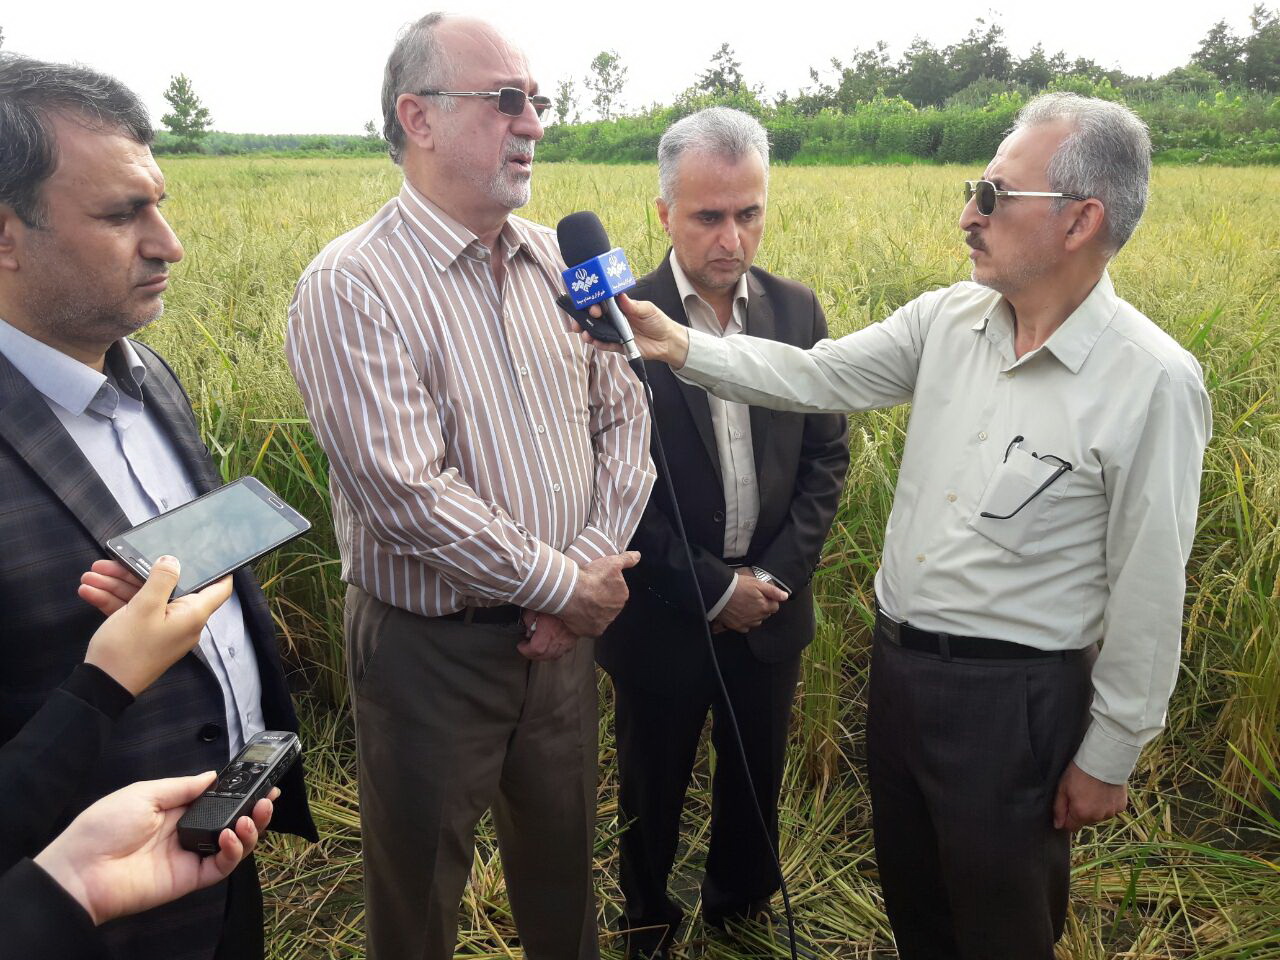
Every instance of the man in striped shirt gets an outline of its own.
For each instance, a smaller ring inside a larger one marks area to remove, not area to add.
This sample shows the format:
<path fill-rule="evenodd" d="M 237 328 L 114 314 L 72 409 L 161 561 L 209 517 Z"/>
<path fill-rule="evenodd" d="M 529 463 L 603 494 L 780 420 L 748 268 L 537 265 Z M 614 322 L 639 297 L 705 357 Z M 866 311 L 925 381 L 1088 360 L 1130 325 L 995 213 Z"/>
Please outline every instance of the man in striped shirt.
<path fill-rule="evenodd" d="M 530 197 L 531 166 L 546 98 L 538 96 L 523 55 L 487 23 L 431 13 L 404 30 L 388 62 L 383 89 L 384 133 L 406 177 L 402 190 L 367 223 L 332 242 L 304 272 L 290 310 L 287 356 L 330 467 L 335 526 L 348 588 L 345 627 L 351 690 L 356 712 L 370 958 L 452 958 L 459 901 L 471 866 L 475 823 L 491 807 L 521 945 L 531 960 L 598 956 L 591 865 L 596 792 L 596 695 L 592 641 L 624 605 L 627 593 L 622 573 L 639 555 L 624 553 L 652 486 L 648 422 L 640 389 L 618 357 L 583 346 L 556 310 L 562 264 L 551 231 L 510 214 Z"/>

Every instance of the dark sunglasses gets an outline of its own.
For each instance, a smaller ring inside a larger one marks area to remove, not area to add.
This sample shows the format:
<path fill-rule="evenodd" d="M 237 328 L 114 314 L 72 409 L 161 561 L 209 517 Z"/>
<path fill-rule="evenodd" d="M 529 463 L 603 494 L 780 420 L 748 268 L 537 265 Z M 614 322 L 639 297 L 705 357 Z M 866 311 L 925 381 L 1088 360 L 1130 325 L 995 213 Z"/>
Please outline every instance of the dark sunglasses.
<path fill-rule="evenodd" d="M 496 101 L 496 108 L 502 114 L 519 118 L 524 112 L 526 103 L 531 103 L 537 116 L 541 117 L 551 105 L 551 99 L 543 95 L 529 95 L 523 90 L 513 87 L 503 87 L 495 92 L 427 90 L 419 91 L 420 96 L 477 97 Z"/>
<path fill-rule="evenodd" d="M 964 185 L 964 195 L 966 204 L 976 196 L 978 213 L 990 217 L 995 209 L 998 197 L 1036 197 L 1063 198 L 1082 201 L 1088 198 L 1077 194 L 1052 192 L 1000 190 L 989 180 L 965 180 Z"/>

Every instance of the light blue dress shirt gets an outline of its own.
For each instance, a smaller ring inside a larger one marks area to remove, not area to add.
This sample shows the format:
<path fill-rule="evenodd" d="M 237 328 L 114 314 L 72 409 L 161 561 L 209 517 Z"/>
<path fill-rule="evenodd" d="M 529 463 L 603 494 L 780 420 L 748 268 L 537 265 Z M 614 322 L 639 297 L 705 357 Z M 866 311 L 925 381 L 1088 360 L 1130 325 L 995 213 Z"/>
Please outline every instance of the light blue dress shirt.
<path fill-rule="evenodd" d="M 127 340 L 118 341 L 107 354 L 106 375 L 29 336 L 0 320 L 0 351 L 41 394 L 117 502 L 133 526 L 196 498 L 197 491 L 165 430 L 144 405 L 141 387 L 147 370 Z M 199 651 L 223 690 L 230 754 L 234 756 L 250 736 L 264 729 L 259 672 L 238 596 L 234 594 L 212 615 L 199 641 Z"/>

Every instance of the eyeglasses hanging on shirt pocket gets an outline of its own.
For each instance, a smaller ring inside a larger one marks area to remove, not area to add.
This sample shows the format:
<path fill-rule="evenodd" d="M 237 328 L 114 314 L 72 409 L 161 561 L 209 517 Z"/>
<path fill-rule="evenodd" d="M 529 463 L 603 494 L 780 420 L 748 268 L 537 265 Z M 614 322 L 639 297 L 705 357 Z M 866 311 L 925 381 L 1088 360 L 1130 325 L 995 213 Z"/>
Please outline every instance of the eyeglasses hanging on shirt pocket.
<path fill-rule="evenodd" d="M 1055 455 L 1024 451 L 1020 445 L 1025 439 L 1021 434 L 1011 440 L 1001 461 L 993 472 L 980 499 L 977 512 L 969 521 L 969 526 L 997 544 L 1020 555 L 1027 556 L 1035 553 L 1051 518 L 1052 508 L 1061 498 L 1067 485 L 1060 480 L 1074 470 L 1071 463 Z"/>

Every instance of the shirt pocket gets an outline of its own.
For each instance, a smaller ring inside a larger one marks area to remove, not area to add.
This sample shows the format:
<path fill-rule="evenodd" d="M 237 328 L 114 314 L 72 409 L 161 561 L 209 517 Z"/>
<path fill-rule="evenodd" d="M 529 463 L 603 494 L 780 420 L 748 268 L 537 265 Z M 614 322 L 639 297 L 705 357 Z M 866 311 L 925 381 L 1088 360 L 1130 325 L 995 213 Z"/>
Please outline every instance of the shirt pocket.
<path fill-rule="evenodd" d="M 993 472 L 968 523 L 969 527 L 999 546 L 1020 556 L 1032 556 L 1039 552 L 1041 542 L 1070 483 L 1071 471 L 1066 471 L 1037 495 L 1037 490 L 1060 469 L 1054 460 L 1046 462 L 1015 446 Z M 1002 517 L 1015 512 L 1008 520 L 982 516 L 985 512 Z"/>
<path fill-rule="evenodd" d="M 574 335 L 554 333 L 540 339 L 531 353 L 527 375 L 537 390 L 541 391 L 550 410 L 571 424 L 584 425 L 589 422 L 589 384 L 590 372 L 583 345 Z"/>

